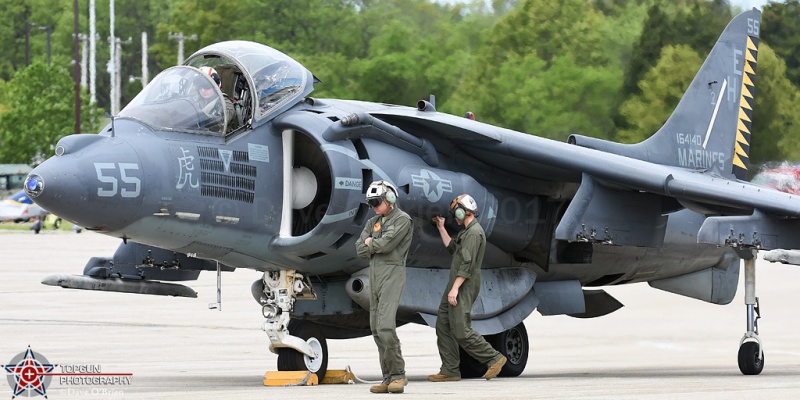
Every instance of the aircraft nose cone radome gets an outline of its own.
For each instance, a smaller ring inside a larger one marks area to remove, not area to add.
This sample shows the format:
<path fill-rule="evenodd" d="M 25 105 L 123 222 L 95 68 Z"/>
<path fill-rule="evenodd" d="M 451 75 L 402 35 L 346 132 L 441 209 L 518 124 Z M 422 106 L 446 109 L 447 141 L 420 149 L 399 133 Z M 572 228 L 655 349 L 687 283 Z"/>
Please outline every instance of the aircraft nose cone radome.
<path fill-rule="evenodd" d="M 24 185 L 24 190 L 34 202 L 46 210 L 69 220 L 75 217 L 74 208 L 78 203 L 77 199 L 81 197 L 75 190 L 77 186 L 76 175 L 73 168 L 58 157 L 54 157 L 35 168 L 28 176 Z"/>
<path fill-rule="evenodd" d="M 46 210 L 67 220 L 90 229 L 108 232 L 120 229 L 136 218 L 140 197 L 130 198 L 121 197 L 134 191 L 137 196 L 141 194 L 141 163 L 136 153 L 124 139 L 82 134 L 65 137 L 56 145 L 56 154 L 35 168 L 28 176 L 25 183 L 25 190 L 34 202 Z"/>

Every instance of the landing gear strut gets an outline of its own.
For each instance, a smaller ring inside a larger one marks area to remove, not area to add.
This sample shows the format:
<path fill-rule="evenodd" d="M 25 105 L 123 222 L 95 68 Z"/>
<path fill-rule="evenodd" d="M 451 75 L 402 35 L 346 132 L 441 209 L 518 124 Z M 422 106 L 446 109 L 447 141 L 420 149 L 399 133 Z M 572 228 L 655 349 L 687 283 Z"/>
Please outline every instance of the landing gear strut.
<path fill-rule="evenodd" d="M 290 321 L 295 299 L 312 299 L 316 298 L 309 281 L 301 274 L 297 273 L 293 270 L 281 270 L 264 272 L 262 295 L 259 300 L 262 305 L 262 312 L 265 319 L 262 329 L 268 334 L 270 341 L 270 351 L 278 354 L 278 370 L 308 370 L 317 374 L 319 380 L 323 379 L 327 369 L 327 343 L 313 324 L 301 321 Z"/>
<path fill-rule="evenodd" d="M 745 302 L 747 309 L 747 331 L 740 341 L 740 348 L 738 354 L 738 364 L 741 372 L 746 375 L 756 375 L 760 374 L 764 366 L 764 356 L 762 344 L 758 334 L 757 320 L 760 318 L 758 299 L 755 295 L 755 259 L 756 251 L 753 249 L 750 258 L 744 258 L 745 268 Z"/>

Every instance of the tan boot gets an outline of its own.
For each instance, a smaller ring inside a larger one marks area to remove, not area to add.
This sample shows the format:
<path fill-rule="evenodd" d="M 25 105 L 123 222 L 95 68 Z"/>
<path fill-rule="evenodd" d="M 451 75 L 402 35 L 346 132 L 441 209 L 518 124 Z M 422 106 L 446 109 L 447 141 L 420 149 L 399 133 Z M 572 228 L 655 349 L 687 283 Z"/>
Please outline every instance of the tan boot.
<path fill-rule="evenodd" d="M 484 376 L 485 380 L 489 380 L 496 377 L 500 372 L 507 361 L 507 359 L 505 356 L 501 355 L 499 359 L 489 367 L 487 371 Z"/>
<path fill-rule="evenodd" d="M 404 391 L 404 387 L 408 384 L 408 380 L 405 378 L 399 378 L 401 379 L 396 379 L 390 382 L 388 386 L 388 392 L 391 393 L 403 393 Z"/>
<path fill-rule="evenodd" d="M 380 383 L 380 384 L 372 386 L 370 389 L 371 394 L 372 393 L 389 393 L 389 387 L 388 385 L 384 383 Z"/>
<path fill-rule="evenodd" d="M 457 376 L 452 376 L 439 373 L 436 374 L 427 376 L 428 381 L 435 382 L 457 381 L 461 381 L 461 377 Z"/>

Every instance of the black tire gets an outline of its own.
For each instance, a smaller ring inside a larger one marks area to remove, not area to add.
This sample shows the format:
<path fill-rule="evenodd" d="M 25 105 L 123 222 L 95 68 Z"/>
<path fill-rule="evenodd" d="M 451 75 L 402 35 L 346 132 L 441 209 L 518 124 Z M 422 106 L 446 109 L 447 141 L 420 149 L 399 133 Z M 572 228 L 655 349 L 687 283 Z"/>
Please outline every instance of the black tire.
<path fill-rule="evenodd" d="M 763 371 L 765 357 L 759 358 L 761 352 L 758 342 L 750 341 L 742 344 L 740 347 L 738 354 L 738 365 L 741 372 L 745 375 L 758 375 Z"/>
<path fill-rule="evenodd" d="M 522 322 L 513 328 L 498 334 L 485 336 L 485 338 L 490 345 L 504 355 L 508 360 L 498 376 L 506 377 L 515 377 L 520 375 L 526 367 L 529 350 L 529 342 L 526 328 Z M 469 356 L 463 349 L 459 348 L 460 354 L 460 369 L 462 378 L 473 378 L 482 377 L 486 372 L 488 367 Z"/>
<path fill-rule="evenodd" d="M 481 377 L 485 374 L 488 369 L 486 365 L 482 364 L 467 354 L 463 349 L 459 347 L 460 357 L 460 362 L 459 367 L 462 379 L 476 378 Z"/>
<path fill-rule="evenodd" d="M 522 322 L 513 328 L 487 338 L 491 345 L 509 359 L 499 374 L 499 376 L 508 377 L 515 377 L 520 375 L 526 367 L 529 353 L 529 342 L 527 330 Z"/>
<path fill-rule="evenodd" d="M 324 378 L 327 371 L 328 357 L 328 352 L 326 339 L 321 335 L 317 326 L 311 322 L 291 320 L 288 327 L 290 334 L 301 338 L 307 341 L 311 340 L 312 347 L 318 346 L 322 353 L 321 360 L 313 360 L 301 353 L 291 348 L 278 348 L 278 354 L 277 367 L 279 371 L 299 371 L 308 370 L 315 373 L 320 381 Z"/>
<path fill-rule="evenodd" d="M 58 229 L 60 228 L 62 220 L 61 218 L 56 218 L 53 223 L 53 229 L 57 230 Z"/>

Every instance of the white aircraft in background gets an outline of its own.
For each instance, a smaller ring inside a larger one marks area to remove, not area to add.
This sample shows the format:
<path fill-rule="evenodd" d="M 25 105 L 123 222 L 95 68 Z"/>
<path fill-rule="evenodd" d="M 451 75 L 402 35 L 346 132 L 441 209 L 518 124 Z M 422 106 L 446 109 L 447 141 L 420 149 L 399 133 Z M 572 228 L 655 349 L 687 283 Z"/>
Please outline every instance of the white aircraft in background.
<path fill-rule="evenodd" d="M 21 190 L 10 197 L 0 202 L 0 221 L 7 221 L 20 222 L 29 221 L 31 218 L 44 216 L 47 212 L 32 201 L 28 195 L 23 191 Z"/>

